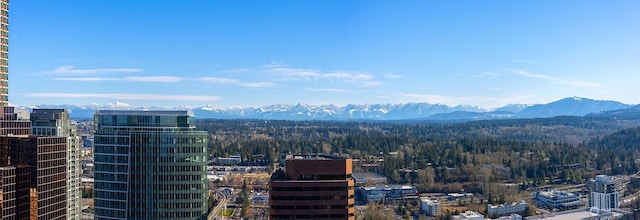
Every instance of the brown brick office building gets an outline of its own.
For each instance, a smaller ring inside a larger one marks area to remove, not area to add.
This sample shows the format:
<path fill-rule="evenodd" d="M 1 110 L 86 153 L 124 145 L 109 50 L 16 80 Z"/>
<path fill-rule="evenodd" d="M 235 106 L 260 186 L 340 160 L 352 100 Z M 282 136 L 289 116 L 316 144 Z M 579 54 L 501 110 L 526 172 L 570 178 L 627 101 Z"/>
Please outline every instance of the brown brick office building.
<path fill-rule="evenodd" d="M 286 160 L 285 170 L 278 170 L 272 176 L 270 182 L 270 219 L 274 220 L 281 219 L 347 219 L 351 220 L 355 219 L 354 181 L 351 176 L 352 174 L 352 160 L 350 159 L 326 155 L 289 155 Z"/>
<path fill-rule="evenodd" d="M 17 135 L 13 136 L 0 136 L 0 144 L 3 152 L 9 152 L 9 158 L 2 158 L 9 164 L 2 164 L 6 168 L 15 167 L 15 180 L 14 184 L 15 194 L 15 219 L 36 219 L 41 220 L 66 219 L 67 204 L 66 193 L 67 193 L 66 186 L 66 166 L 67 162 L 66 157 L 66 137 L 48 137 L 28 135 Z"/>

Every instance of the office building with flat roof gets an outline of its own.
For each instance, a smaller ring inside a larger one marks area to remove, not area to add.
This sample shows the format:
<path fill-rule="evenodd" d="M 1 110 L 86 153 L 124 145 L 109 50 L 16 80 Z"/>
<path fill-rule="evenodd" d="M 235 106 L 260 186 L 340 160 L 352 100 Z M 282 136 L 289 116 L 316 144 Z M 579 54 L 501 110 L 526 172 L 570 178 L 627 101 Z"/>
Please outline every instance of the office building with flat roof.
<path fill-rule="evenodd" d="M 68 207 L 67 216 L 69 220 L 79 220 L 81 215 L 81 203 L 80 178 L 81 171 L 80 157 L 81 139 L 77 133 L 76 126 L 72 124 L 69 118 L 69 112 L 64 109 L 33 109 L 29 117 L 32 123 L 32 133 L 35 135 L 66 137 L 67 141 L 67 203 Z"/>
<path fill-rule="evenodd" d="M 441 205 L 439 201 L 438 200 L 426 197 L 422 197 L 424 198 L 420 198 L 420 211 L 428 216 L 438 216 L 441 212 Z"/>
<path fill-rule="evenodd" d="M 509 203 L 497 205 L 488 204 L 487 207 L 487 215 L 493 217 L 498 217 L 513 214 L 525 214 L 525 213 L 527 206 L 526 202 L 523 199 L 519 202 Z"/>
<path fill-rule="evenodd" d="M 619 207 L 619 193 L 617 190 L 616 183 L 614 180 L 615 177 L 604 175 L 597 175 L 595 179 L 591 179 L 589 182 L 589 186 L 590 194 L 589 203 L 590 207 L 596 207 L 603 210 L 618 209 Z"/>
<path fill-rule="evenodd" d="M 577 194 L 566 191 L 550 190 L 552 191 L 541 191 L 532 193 L 532 198 L 535 204 L 537 204 L 539 207 L 546 208 L 562 210 L 574 209 L 579 208 L 585 205 L 586 203 L 580 199 L 580 198 Z"/>
<path fill-rule="evenodd" d="M 383 185 L 379 184 L 379 185 L 367 187 L 361 186 L 357 188 L 358 192 L 358 197 L 362 197 L 365 202 L 380 202 L 384 200 L 385 202 L 398 201 L 402 201 L 415 200 L 419 199 L 419 192 L 415 186 L 407 185 Z"/>
<path fill-rule="evenodd" d="M 4 220 L 15 219 L 16 217 L 16 179 L 16 171 L 15 167 L 11 166 L 5 166 L 0 168 L 0 219 Z"/>
<path fill-rule="evenodd" d="M 0 144 L 3 151 L 8 151 L 8 154 L 3 154 L 2 159 L 3 165 L 8 166 L 16 167 L 15 177 L 16 181 L 16 219 L 61 220 L 66 220 L 67 204 L 67 199 L 66 142 L 66 138 L 62 137 L 49 137 L 29 135 L 15 135 L 13 136 L 0 136 Z"/>
<path fill-rule="evenodd" d="M 105 111 L 101 110 L 96 112 L 94 119 L 95 132 L 94 136 L 95 210 L 95 219 L 207 219 L 207 175 L 206 171 L 208 156 L 206 151 L 207 145 L 207 131 L 196 131 L 194 115 L 189 111 Z"/>
<path fill-rule="evenodd" d="M 354 180 L 351 176 L 352 172 L 352 163 L 351 159 L 327 155 L 292 155 L 287 157 L 285 165 L 285 170 L 278 170 L 272 175 L 270 180 L 269 205 L 270 219 L 344 219 L 355 220 Z"/>
<path fill-rule="evenodd" d="M 462 213 L 461 213 L 458 215 L 456 215 L 452 216 L 452 219 L 457 220 L 485 220 L 484 215 L 474 211 L 466 211 Z"/>

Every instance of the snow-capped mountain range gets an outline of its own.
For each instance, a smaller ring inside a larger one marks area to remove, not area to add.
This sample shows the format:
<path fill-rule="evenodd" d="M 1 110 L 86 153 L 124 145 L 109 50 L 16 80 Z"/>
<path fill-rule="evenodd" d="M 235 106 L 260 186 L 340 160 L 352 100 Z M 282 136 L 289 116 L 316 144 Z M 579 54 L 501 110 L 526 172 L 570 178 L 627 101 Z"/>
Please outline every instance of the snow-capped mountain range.
<path fill-rule="evenodd" d="M 197 118 L 236 119 L 263 119 L 286 120 L 397 120 L 414 119 L 437 120 L 455 120 L 459 121 L 516 118 L 552 117 L 561 115 L 578 116 L 583 116 L 588 114 L 629 108 L 633 106 L 614 101 L 596 100 L 577 97 L 572 97 L 545 104 L 528 105 L 522 104 L 512 104 L 491 110 L 486 110 L 476 107 L 467 105 L 449 106 L 440 104 L 420 103 L 392 104 L 350 104 L 345 106 L 325 105 L 307 105 L 303 104 L 291 105 L 282 104 L 259 107 L 242 107 L 236 106 L 224 108 L 210 105 L 201 107 L 179 106 L 171 108 L 147 106 L 132 106 L 125 103 L 93 104 L 80 106 L 70 105 L 51 105 L 15 106 L 19 109 L 48 108 L 63 108 L 69 110 L 72 118 L 92 118 L 96 110 L 180 110 L 189 109 L 193 111 Z"/>

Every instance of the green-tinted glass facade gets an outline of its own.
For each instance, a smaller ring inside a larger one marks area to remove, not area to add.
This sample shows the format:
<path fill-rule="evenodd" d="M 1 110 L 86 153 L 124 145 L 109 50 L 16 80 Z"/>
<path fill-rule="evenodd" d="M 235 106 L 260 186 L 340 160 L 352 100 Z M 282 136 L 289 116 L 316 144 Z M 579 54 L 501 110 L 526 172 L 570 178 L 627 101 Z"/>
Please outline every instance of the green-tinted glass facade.
<path fill-rule="evenodd" d="M 207 132 L 196 131 L 194 118 L 188 111 L 98 111 L 94 117 L 96 129 L 94 137 L 95 163 L 95 219 L 206 219 L 207 210 L 206 163 Z"/>

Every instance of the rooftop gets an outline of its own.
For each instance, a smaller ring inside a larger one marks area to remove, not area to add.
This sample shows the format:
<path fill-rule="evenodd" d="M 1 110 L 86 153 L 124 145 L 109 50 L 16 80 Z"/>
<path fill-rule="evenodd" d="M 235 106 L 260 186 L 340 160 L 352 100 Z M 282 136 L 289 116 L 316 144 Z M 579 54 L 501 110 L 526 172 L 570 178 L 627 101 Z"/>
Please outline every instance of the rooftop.
<path fill-rule="evenodd" d="M 345 160 L 349 158 L 325 154 L 298 154 L 296 155 L 286 155 L 285 159 L 288 160 Z"/>
<path fill-rule="evenodd" d="M 188 115 L 192 116 L 194 115 L 192 111 L 190 110 L 175 110 L 171 111 L 165 110 L 98 110 L 97 109 L 96 114 L 105 115 L 157 115 L 169 115 L 167 116 L 176 115 Z"/>
<path fill-rule="evenodd" d="M 465 212 L 460 214 L 460 216 L 462 216 L 468 218 L 473 218 L 484 217 L 484 216 L 477 212 L 471 211 L 465 211 Z"/>
<path fill-rule="evenodd" d="M 522 204 L 525 204 L 526 206 L 526 202 L 524 200 L 520 200 L 522 201 L 515 203 L 517 202 L 514 202 L 510 204 L 506 203 L 506 204 L 495 205 L 489 204 L 489 207 L 494 208 L 509 206 L 514 206 Z"/>
<path fill-rule="evenodd" d="M 561 191 L 554 190 L 550 191 L 545 191 L 539 192 L 539 194 L 547 197 L 554 198 L 561 198 L 576 197 L 577 195 L 573 193 L 566 191 Z"/>
<path fill-rule="evenodd" d="M 600 217 L 605 217 L 609 216 L 610 217 L 619 216 L 623 215 L 621 213 L 613 212 L 590 208 L 586 209 L 579 209 L 571 210 L 544 215 L 534 216 L 527 217 L 526 219 L 535 220 L 539 219 L 552 220 L 580 220 L 589 218 Z"/>

